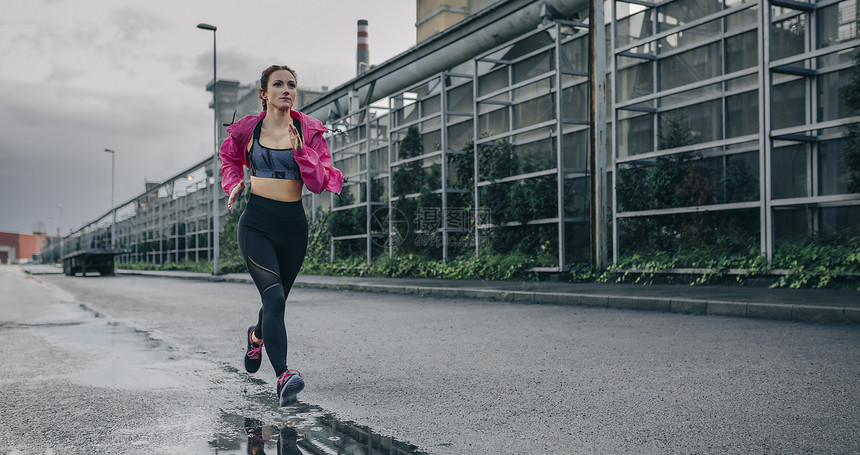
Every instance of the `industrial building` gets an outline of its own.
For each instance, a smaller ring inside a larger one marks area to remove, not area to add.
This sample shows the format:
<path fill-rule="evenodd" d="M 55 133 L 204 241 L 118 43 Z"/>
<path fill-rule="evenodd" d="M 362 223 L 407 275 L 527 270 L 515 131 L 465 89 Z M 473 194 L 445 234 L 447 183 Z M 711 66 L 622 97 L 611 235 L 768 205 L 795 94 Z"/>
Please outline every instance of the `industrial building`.
<path fill-rule="evenodd" d="M 581 0 L 417 1 L 416 46 L 378 65 L 363 62 L 359 47 L 356 77 L 333 89 L 312 94 L 299 109 L 327 124 L 334 163 L 349 178 L 341 196 L 305 194 L 308 212 L 331 211 L 334 222 L 330 259 L 363 257 L 368 263 L 381 254 L 419 253 L 441 261 L 473 254 L 519 252 L 533 256 L 535 271 L 565 271 L 575 264 L 606 265 L 643 248 L 706 245 L 742 255 L 753 248 L 770 259 L 781 240 L 860 227 L 860 194 L 849 192 L 848 172 L 842 159 L 847 147 L 843 129 L 859 122 L 838 94 L 854 72 L 854 55 L 859 44 L 856 0 L 721 0 L 609 1 L 592 6 Z M 129 251 L 118 260 L 157 263 L 211 258 L 212 190 L 221 192 L 209 157 L 117 207 L 118 223 L 108 213 L 65 238 L 66 249 L 112 243 Z M 219 81 L 219 117 L 226 124 L 241 105 L 255 110 L 254 87 L 243 92 L 237 82 Z M 220 217 L 226 217 L 226 195 L 221 194 Z"/>

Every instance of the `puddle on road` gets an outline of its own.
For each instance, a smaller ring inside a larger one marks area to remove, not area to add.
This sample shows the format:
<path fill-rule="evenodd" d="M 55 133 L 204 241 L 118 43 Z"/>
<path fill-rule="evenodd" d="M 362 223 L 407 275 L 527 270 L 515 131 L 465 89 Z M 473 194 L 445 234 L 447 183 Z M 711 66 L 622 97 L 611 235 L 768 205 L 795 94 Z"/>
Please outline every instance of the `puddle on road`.
<path fill-rule="evenodd" d="M 221 418 L 226 431 L 217 435 L 210 445 L 214 453 L 239 453 L 293 455 L 347 454 L 352 455 L 425 455 L 414 446 L 377 434 L 365 427 L 349 422 L 341 421 L 317 407 L 301 403 L 282 410 L 287 411 L 284 423 L 268 425 L 258 419 L 225 412 Z"/>
<path fill-rule="evenodd" d="M 155 351 L 159 348 L 166 349 L 158 341 L 148 338 L 146 334 L 117 323 L 107 322 L 45 327 L 36 329 L 50 339 L 56 340 L 59 345 L 81 348 L 93 353 L 92 360 L 83 371 L 69 373 L 69 379 L 88 386 L 127 389 L 155 389 L 181 387 L 188 387 L 187 377 L 178 374 L 179 366 L 175 362 L 165 363 L 164 352 Z"/>
<path fill-rule="evenodd" d="M 208 441 L 194 441 L 182 449 L 181 453 L 200 454 L 227 454 L 234 453 L 303 455 L 336 454 L 365 455 L 424 455 L 416 447 L 375 433 L 366 427 L 339 420 L 320 408 L 303 403 L 281 409 L 275 405 L 275 393 L 252 393 L 247 396 L 254 410 L 235 412 L 222 411 L 218 433 Z M 62 303 L 63 311 L 53 314 L 54 318 L 29 321 L 18 326 L 37 331 L 60 345 L 72 347 L 94 352 L 93 359 L 83 371 L 71 373 L 69 379 L 89 386 L 128 389 L 155 389 L 181 387 L 190 387 L 187 370 L 201 369 L 200 360 L 181 360 L 172 355 L 170 346 L 144 332 L 116 322 L 112 322 L 83 303 L 67 301 Z M 253 386 L 265 385 L 264 381 L 242 375 Z M 238 369 L 223 368 L 225 375 L 240 375 Z M 267 425 L 255 418 L 263 415 L 268 421 Z"/>
<path fill-rule="evenodd" d="M 83 385 L 124 389 L 155 389 L 181 387 L 189 387 L 188 376 L 180 371 L 189 367 L 189 361 L 165 361 L 165 353 L 171 349 L 163 343 L 150 337 L 148 333 L 137 330 L 120 323 L 108 321 L 104 316 L 80 302 L 63 302 L 64 314 L 62 319 L 29 321 L 26 325 L 59 345 L 92 353 L 91 360 L 82 371 L 69 373 L 68 379 Z"/>

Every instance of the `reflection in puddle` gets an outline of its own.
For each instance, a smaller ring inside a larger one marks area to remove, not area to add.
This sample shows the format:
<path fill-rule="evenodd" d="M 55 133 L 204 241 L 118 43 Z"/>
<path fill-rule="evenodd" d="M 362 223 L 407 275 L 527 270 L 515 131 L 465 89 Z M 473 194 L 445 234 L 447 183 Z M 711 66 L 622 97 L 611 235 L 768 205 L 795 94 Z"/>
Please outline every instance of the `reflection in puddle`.
<path fill-rule="evenodd" d="M 291 412 L 286 416 L 286 421 L 279 424 L 267 425 L 256 419 L 228 413 L 222 415 L 225 430 L 209 444 L 219 453 L 245 453 L 257 455 L 268 454 L 291 455 L 321 455 L 338 454 L 361 455 L 424 455 L 415 447 L 375 433 L 365 427 L 348 422 L 342 422 L 320 409 L 303 403 L 287 408 L 280 409 Z"/>

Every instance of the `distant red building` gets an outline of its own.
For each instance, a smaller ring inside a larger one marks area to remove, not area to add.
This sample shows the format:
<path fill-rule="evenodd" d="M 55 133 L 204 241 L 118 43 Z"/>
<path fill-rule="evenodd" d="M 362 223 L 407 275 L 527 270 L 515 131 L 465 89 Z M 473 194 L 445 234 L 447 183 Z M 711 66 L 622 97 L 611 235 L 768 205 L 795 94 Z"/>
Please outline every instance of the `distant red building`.
<path fill-rule="evenodd" d="M 41 254 L 45 240 L 45 233 L 24 234 L 0 232 L 0 263 L 17 263 L 22 260 L 32 259 L 37 254 Z"/>

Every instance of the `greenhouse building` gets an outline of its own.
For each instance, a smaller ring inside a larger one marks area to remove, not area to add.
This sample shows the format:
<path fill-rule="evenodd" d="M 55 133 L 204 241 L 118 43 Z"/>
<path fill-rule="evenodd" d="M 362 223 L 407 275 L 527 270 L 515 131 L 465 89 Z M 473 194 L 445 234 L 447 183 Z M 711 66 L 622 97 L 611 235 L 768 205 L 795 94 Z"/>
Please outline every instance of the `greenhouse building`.
<path fill-rule="evenodd" d="M 303 201 L 311 217 L 328 217 L 331 261 L 357 258 L 369 264 L 379 256 L 413 254 L 437 261 L 478 255 L 520 253 L 531 258 L 531 270 L 559 273 L 581 265 L 605 266 L 639 254 L 691 252 L 701 257 L 760 254 L 770 260 L 783 242 L 820 235 L 855 233 L 860 225 L 860 158 L 849 134 L 860 119 L 845 95 L 855 76 L 855 55 L 860 43 L 856 0 L 668 0 L 658 1 L 504 0 L 495 2 L 418 2 L 419 24 L 432 24 L 446 13 L 459 12 L 463 18 L 421 39 L 417 45 L 379 65 L 360 65 L 357 77 L 318 96 L 298 109 L 325 122 L 334 163 L 348 178 L 341 195 L 307 193 Z M 119 221 L 113 226 L 109 214 L 76 232 L 78 243 L 97 243 L 113 235 L 116 244 L 130 251 L 119 260 L 157 262 L 211 258 L 211 157 L 161 183 L 118 208 Z M 218 111 L 228 124 L 241 96 Z M 221 195 L 220 214 L 226 219 L 226 195 Z M 444 5 L 422 14 L 423 3 Z"/>

